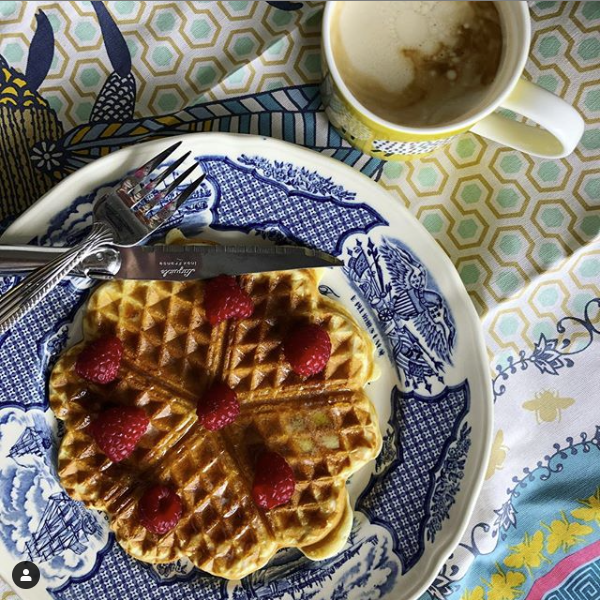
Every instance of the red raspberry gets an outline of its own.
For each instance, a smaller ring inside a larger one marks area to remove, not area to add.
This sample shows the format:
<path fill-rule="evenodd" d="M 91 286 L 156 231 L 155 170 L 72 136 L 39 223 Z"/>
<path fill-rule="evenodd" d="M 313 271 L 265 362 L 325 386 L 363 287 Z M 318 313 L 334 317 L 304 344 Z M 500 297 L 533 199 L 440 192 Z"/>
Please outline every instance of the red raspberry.
<path fill-rule="evenodd" d="M 254 310 L 254 304 L 249 294 L 240 288 L 235 278 L 230 276 L 221 275 L 208 281 L 205 287 L 204 305 L 208 321 L 213 326 L 229 318 L 240 319 L 251 316 Z"/>
<path fill-rule="evenodd" d="M 136 407 L 114 407 L 104 411 L 90 424 L 90 433 L 100 448 L 112 462 L 118 462 L 130 456 L 137 444 L 148 428 L 149 420 L 144 410 Z"/>
<path fill-rule="evenodd" d="M 139 518 L 142 525 L 149 531 L 158 535 L 162 535 L 173 529 L 180 520 L 182 513 L 182 502 L 180 497 L 170 487 L 159 484 L 155 484 L 147 489 L 139 500 L 138 507 Z"/>
<path fill-rule="evenodd" d="M 80 352 L 75 365 L 75 370 L 78 375 L 83 378 L 98 384 L 106 384 L 116 379 L 118 372 L 123 352 L 123 346 L 119 338 L 115 336 L 105 336 L 93 342 L 87 346 Z"/>
<path fill-rule="evenodd" d="M 235 420 L 241 410 L 235 392 L 224 383 L 215 383 L 208 389 L 198 403 L 197 409 L 197 413 L 200 423 L 207 429 L 212 431 L 219 430 Z"/>
<path fill-rule="evenodd" d="M 295 487 L 295 478 L 291 468 L 283 456 L 275 452 L 269 451 L 265 451 L 259 457 L 256 466 L 255 474 L 252 491 L 254 500 L 256 504 L 263 508 L 268 509 L 284 504 L 289 501 L 294 493 Z"/>
<path fill-rule="evenodd" d="M 284 353 L 294 372 L 302 376 L 307 377 L 318 373 L 324 369 L 331 355 L 331 344 L 329 336 L 326 330 L 316 324 L 300 325 L 295 328 L 289 333 L 284 342 Z"/>

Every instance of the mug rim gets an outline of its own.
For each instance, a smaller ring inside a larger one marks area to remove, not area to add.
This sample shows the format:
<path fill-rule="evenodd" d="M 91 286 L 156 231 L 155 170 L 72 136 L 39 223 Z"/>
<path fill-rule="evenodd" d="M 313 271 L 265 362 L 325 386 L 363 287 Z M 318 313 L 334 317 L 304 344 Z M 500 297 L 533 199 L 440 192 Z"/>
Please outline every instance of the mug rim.
<path fill-rule="evenodd" d="M 364 106 L 352 93 L 341 77 L 333 55 L 331 44 L 331 14 L 340 0 L 331 0 L 326 3 L 323 15 L 322 28 L 322 45 L 326 60 L 328 70 L 336 85 L 351 104 L 378 126 L 404 133 L 419 135 L 445 135 L 469 128 L 496 110 L 511 93 L 522 74 L 529 54 L 531 35 L 530 15 L 526 0 L 520 0 L 509 3 L 517 8 L 519 17 L 524 21 L 522 45 L 515 69 L 501 93 L 474 114 L 460 121 L 455 121 L 447 125 L 414 127 L 402 125 L 382 118 L 377 115 Z M 503 2 L 496 2 L 500 5 L 506 4 Z"/>

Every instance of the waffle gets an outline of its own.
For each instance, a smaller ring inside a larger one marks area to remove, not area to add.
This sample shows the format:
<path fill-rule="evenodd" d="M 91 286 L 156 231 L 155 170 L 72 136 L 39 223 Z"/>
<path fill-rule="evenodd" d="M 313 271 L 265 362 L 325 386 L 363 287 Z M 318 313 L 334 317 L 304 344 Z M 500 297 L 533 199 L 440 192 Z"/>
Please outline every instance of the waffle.
<path fill-rule="evenodd" d="M 345 480 L 379 453 L 381 437 L 374 408 L 362 388 L 374 376 L 373 343 L 341 307 L 318 293 L 318 271 L 301 270 L 243 276 L 238 281 L 256 302 L 253 317 L 209 326 L 203 310 L 203 282 L 114 281 L 101 285 L 90 298 L 84 320 L 84 341 L 64 353 L 56 364 L 50 380 L 50 403 L 57 417 L 66 423 L 58 459 L 61 482 L 71 497 L 108 514 L 118 542 L 131 556 L 150 563 L 170 562 L 186 555 L 201 570 L 229 579 L 239 579 L 264 565 L 280 548 L 296 547 L 315 560 L 337 553 L 347 538 L 352 520 Z M 143 407 L 151 424 L 131 456 L 120 463 L 109 462 L 86 430 L 93 416 L 110 403 Z M 305 380 L 292 372 L 284 358 L 281 341 L 290 325 L 305 319 L 320 324 L 329 332 L 333 351 L 325 371 Z M 267 511 L 254 504 L 251 489 L 256 455 L 264 446 L 283 455 L 293 469 L 297 483 L 290 502 Z M 78 378 L 73 367 L 83 344 L 108 333 L 120 337 L 125 349 L 117 381 L 102 387 Z M 139 524 L 135 507 L 146 486 L 157 481 L 173 487 L 183 500 L 183 515 L 175 529 L 160 537 Z M 235 390 L 242 409 L 237 420 L 219 431 L 211 432 L 198 425 L 195 410 L 198 398 L 213 380 L 222 380 Z"/>

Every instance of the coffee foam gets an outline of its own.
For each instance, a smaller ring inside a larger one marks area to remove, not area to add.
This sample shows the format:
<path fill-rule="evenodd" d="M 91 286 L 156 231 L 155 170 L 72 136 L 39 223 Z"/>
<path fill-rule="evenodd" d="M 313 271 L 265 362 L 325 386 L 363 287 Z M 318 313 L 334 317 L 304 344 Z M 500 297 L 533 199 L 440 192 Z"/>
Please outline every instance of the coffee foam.
<path fill-rule="evenodd" d="M 383 118 L 408 125 L 429 125 L 454 119 L 465 112 L 465 106 L 480 102 L 485 92 L 484 87 L 491 82 L 498 66 L 501 46 L 501 34 L 498 14 L 492 3 L 456 1 L 384 2 L 355 1 L 339 2 L 332 21 L 331 37 L 335 60 L 342 77 L 359 102 Z M 485 44 L 494 45 L 494 40 L 485 41 L 483 49 L 477 38 L 478 31 L 488 37 L 495 26 L 498 48 L 490 48 L 489 56 Z M 474 49 L 483 54 L 475 60 L 464 51 L 465 39 L 474 45 Z M 482 61 L 490 63 L 482 67 Z"/>

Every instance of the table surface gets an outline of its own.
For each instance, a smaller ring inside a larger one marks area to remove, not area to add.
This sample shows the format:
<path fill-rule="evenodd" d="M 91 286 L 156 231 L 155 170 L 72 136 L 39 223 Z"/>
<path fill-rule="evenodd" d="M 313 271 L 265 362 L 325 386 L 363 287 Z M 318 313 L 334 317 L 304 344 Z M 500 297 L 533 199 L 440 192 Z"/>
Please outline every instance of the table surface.
<path fill-rule="evenodd" d="M 586 131 L 574 154 L 559 161 L 535 158 L 467 133 L 430 157 L 405 163 L 383 163 L 352 150 L 330 128 L 318 100 L 321 2 L 111 2 L 95 8 L 90 2 L 4 2 L 0 3 L 0 216 L 9 222 L 63 177 L 95 158 L 178 124 L 185 131 L 238 131 L 268 135 L 312 147 L 354 165 L 392 192 L 426 227 L 452 259 L 483 321 L 496 406 L 493 450 L 480 499 L 462 542 L 424 598 L 463 600 L 542 598 L 564 600 L 600 599 L 600 377 L 599 372 L 600 271 L 600 2 L 530 2 L 534 40 L 524 76 L 575 105 L 586 120 Z M 32 94 L 18 97 L 18 111 L 7 93 L 7 79 L 18 77 L 22 73 Z M 277 89 L 295 87 L 298 100 L 281 107 Z M 230 100 L 246 96 L 244 106 Z M 121 35 L 110 30 L 114 20 Z"/>

